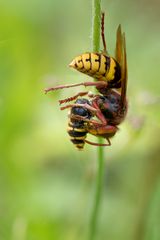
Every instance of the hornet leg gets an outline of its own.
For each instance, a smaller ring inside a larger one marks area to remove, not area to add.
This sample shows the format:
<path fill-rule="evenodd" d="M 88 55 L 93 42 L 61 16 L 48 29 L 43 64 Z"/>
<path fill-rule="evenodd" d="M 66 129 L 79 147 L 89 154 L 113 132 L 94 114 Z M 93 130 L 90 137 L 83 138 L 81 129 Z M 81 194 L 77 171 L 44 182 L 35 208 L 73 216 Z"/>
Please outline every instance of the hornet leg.
<path fill-rule="evenodd" d="M 91 145 L 98 146 L 104 146 L 102 147 L 106 146 L 110 146 L 111 144 L 110 140 L 107 138 L 105 139 L 109 142 L 106 144 L 102 144 L 96 143 L 86 140 L 85 141 L 86 143 Z"/>
<path fill-rule="evenodd" d="M 77 94 L 71 97 L 65 99 L 59 100 L 60 105 L 64 103 L 65 103 L 75 100 L 80 96 L 81 96 L 81 97 L 86 95 L 90 98 L 92 98 L 98 96 L 90 92 L 86 91 L 87 92 L 80 92 Z"/>
<path fill-rule="evenodd" d="M 86 86 L 84 87 L 90 86 L 94 86 L 100 88 L 107 87 L 108 85 L 106 81 L 101 81 L 97 82 L 87 82 L 75 84 L 64 85 L 60 85 L 55 87 L 47 88 L 43 91 L 45 91 L 45 93 L 49 93 L 48 92 L 57 90 L 61 89 L 74 87 L 79 86 Z"/>

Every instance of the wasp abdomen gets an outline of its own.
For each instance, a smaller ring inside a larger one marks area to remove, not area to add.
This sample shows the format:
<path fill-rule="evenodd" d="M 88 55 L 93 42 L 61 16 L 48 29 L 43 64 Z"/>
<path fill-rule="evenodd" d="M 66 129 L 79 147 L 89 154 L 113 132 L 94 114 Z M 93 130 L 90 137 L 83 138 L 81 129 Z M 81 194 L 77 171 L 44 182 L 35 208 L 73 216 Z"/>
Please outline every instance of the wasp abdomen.
<path fill-rule="evenodd" d="M 71 142 L 80 150 L 81 149 L 83 149 L 85 143 L 84 139 L 85 140 L 87 133 L 85 129 L 84 130 L 84 125 L 78 121 L 76 120 L 70 120 L 68 126 L 69 124 L 67 131 L 70 137 Z"/>
<path fill-rule="evenodd" d="M 73 59 L 73 61 L 68 65 L 71 67 L 72 67 L 77 70 L 92 77 L 102 81 L 107 81 L 111 84 L 114 84 L 115 89 L 118 86 L 118 88 L 120 87 L 119 84 L 121 76 L 121 69 L 117 61 L 113 58 L 106 55 L 102 53 L 85 53 L 83 54 L 78 56 Z M 117 84 L 118 82 L 118 85 L 116 85 Z"/>
<path fill-rule="evenodd" d="M 78 120 L 73 117 L 76 116 L 80 116 L 84 117 L 88 119 L 90 119 L 92 116 L 91 112 L 90 112 L 86 109 L 83 107 L 72 107 L 69 116 L 69 120 L 68 127 L 67 131 L 70 137 L 71 142 L 80 150 L 82 150 L 84 146 L 85 142 L 85 139 L 87 136 L 88 131 L 86 129 L 85 122 L 82 120 Z M 82 104 L 86 103 L 89 104 L 91 103 L 86 99 L 80 98 L 82 99 L 78 99 L 75 103 Z"/>

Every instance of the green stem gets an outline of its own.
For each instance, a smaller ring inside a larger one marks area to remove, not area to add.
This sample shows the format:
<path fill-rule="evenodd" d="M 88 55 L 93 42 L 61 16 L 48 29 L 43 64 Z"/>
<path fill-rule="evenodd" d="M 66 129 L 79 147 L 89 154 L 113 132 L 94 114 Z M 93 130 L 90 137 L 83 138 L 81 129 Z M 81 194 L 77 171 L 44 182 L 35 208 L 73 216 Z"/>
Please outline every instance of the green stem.
<path fill-rule="evenodd" d="M 92 0 L 92 38 L 93 52 L 99 52 L 100 44 L 100 35 L 101 19 L 101 0 Z"/>
<path fill-rule="evenodd" d="M 103 168 L 104 160 L 104 156 L 103 147 L 99 147 L 98 150 L 98 167 L 96 181 L 96 185 L 94 201 L 93 209 L 91 217 L 90 227 L 90 231 L 89 240 L 94 240 L 96 238 L 96 234 L 98 218 L 99 211 L 101 198 L 102 192 L 103 172 L 104 166 Z M 100 141 L 101 139 L 100 140 L 99 138 L 99 143 L 101 143 L 104 141 Z"/>
<path fill-rule="evenodd" d="M 96 179 L 96 185 L 94 201 L 93 209 L 91 217 L 90 229 L 89 236 L 89 240 L 94 240 L 96 236 L 96 233 L 98 218 L 99 211 L 101 198 L 102 192 L 103 172 L 104 166 L 103 168 L 104 160 L 104 154 L 103 147 L 98 147 L 98 163 L 97 161 L 98 167 Z M 92 31 L 92 37 L 93 51 L 95 52 L 99 52 L 100 43 L 100 39 L 101 19 L 101 0 L 92 0 L 92 16 L 93 20 Z M 99 140 L 100 145 L 103 141 L 100 137 Z"/>

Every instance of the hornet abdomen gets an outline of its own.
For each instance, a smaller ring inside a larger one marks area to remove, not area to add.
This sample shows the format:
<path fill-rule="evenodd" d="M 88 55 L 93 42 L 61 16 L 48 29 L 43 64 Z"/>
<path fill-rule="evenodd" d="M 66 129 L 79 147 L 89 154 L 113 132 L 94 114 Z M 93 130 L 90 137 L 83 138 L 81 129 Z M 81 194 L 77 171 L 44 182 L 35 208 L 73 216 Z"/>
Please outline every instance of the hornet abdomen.
<path fill-rule="evenodd" d="M 83 54 L 78 56 L 74 58 L 72 62 L 68 65 L 71 67 L 100 81 L 107 81 L 109 85 L 109 87 L 118 88 L 120 88 L 121 84 L 121 69 L 119 63 L 113 58 L 108 56 L 103 53 L 85 53 Z"/>

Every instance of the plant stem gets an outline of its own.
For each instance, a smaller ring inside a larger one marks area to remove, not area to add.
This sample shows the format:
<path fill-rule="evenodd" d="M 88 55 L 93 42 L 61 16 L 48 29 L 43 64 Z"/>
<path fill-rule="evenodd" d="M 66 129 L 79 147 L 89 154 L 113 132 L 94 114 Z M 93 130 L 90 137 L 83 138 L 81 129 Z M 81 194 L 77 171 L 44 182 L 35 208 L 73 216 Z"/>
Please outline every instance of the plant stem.
<path fill-rule="evenodd" d="M 89 240 L 94 240 L 96 236 L 96 233 L 98 218 L 99 211 L 101 198 L 102 192 L 103 172 L 104 166 L 103 168 L 104 160 L 104 154 L 103 147 L 98 147 L 98 155 L 97 159 L 98 161 L 97 163 L 98 167 L 96 179 L 96 187 L 95 192 L 94 203 L 91 218 L 90 229 L 89 236 Z M 101 0 L 92 0 L 92 17 L 93 21 L 92 30 L 92 37 L 93 51 L 95 52 L 99 52 L 100 43 L 100 39 L 101 19 Z M 103 141 L 100 137 L 99 139 L 99 143 L 102 143 Z"/>
<path fill-rule="evenodd" d="M 90 233 L 89 240 L 94 240 L 96 238 L 96 234 L 98 218 L 100 204 L 102 192 L 102 188 L 103 172 L 104 166 L 103 168 L 104 160 L 104 156 L 103 147 L 99 147 L 98 150 L 98 167 L 96 179 L 96 187 L 95 192 L 94 203 L 91 217 L 90 228 Z M 101 139 L 99 139 L 99 143 L 102 143 Z"/>
<path fill-rule="evenodd" d="M 100 36 L 101 20 L 101 0 L 92 0 L 92 44 L 93 52 L 99 52 L 100 44 Z"/>

